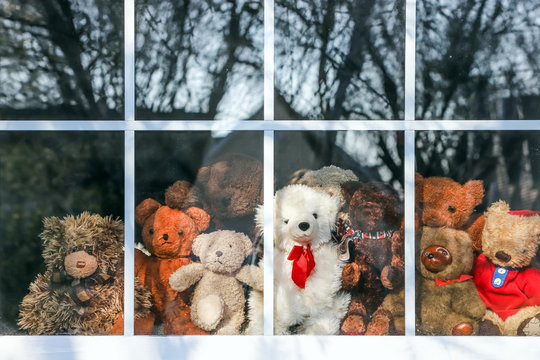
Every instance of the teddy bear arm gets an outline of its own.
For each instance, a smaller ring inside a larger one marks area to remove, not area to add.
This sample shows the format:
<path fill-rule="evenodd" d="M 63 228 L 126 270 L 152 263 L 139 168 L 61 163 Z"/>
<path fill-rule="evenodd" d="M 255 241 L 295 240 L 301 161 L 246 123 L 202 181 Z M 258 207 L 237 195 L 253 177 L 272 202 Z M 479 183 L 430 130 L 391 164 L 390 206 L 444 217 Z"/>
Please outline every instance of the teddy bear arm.
<path fill-rule="evenodd" d="M 369 265 L 365 262 L 363 257 L 357 255 L 354 262 L 345 265 L 342 270 L 342 288 L 347 291 L 351 290 L 359 283 L 362 278 L 362 274 L 369 270 Z"/>
<path fill-rule="evenodd" d="M 527 269 L 522 277 L 523 284 L 522 286 L 524 294 L 529 298 L 529 304 L 536 305 L 540 305 L 540 270 L 531 267 Z"/>
<path fill-rule="evenodd" d="M 246 284 L 253 288 L 255 290 L 259 291 L 263 291 L 264 281 L 264 273 L 262 269 L 256 266 L 252 265 L 246 265 L 241 268 L 235 276 L 237 280 Z"/>
<path fill-rule="evenodd" d="M 169 281 L 171 288 L 176 291 L 181 292 L 185 290 L 194 284 L 201 279 L 204 273 L 204 265 L 197 263 L 193 263 L 181 267 L 177 270 L 170 276 Z"/>

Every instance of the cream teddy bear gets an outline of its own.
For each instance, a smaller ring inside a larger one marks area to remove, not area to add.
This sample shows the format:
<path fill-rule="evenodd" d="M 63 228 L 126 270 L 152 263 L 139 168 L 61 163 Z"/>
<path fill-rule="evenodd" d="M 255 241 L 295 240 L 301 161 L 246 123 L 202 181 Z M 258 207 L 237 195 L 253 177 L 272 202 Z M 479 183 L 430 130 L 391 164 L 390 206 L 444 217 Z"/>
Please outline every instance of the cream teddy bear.
<path fill-rule="evenodd" d="M 216 334 L 227 335 L 239 334 L 244 318 L 245 297 L 241 281 L 256 289 L 263 289 L 263 271 L 258 267 L 251 265 L 242 266 L 244 259 L 251 253 L 252 247 L 251 239 L 244 234 L 226 230 L 221 230 L 206 234 L 201 234 L 194 241 L 192 247 L 193 253 L 200 258 L 201 263 L 193 263 L 180 268 L 170 276 L 169 283 L 175 291 L 181 292 L 198 282 L 193 293 L 191 309 L 191 318 L 194 324 L 202 329 Z"/>

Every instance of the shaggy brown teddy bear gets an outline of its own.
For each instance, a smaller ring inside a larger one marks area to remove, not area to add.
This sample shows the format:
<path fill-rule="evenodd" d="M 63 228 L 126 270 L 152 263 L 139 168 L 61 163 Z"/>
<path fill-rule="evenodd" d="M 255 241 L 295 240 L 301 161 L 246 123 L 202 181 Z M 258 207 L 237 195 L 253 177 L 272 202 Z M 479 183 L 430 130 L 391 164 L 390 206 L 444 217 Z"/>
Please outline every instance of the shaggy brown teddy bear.
<path fill-rule="evenodd" d="M 421 275 L 418 298 L 419 298 L 419 313 L 420 323 L 417 330 L 420 335 L 472 335 L 478 333 L 478 323 L 485 313 L 485 307 L 475 287 L 471 274 L 474 258 L 472 244 L 469 235 L 464 231 L 443 227 L 438 228 L 424 227 L 417 251 L 417 268 Z"/>
<path fill-rule="evenodd" d="M 530 266 L 531 262 L 538 250 L 540 242 L 540 213 L 533 211 L 510 211 L 510 207 L 503 201 L 498 201 L 490 206 L 485 215 L 486 219 L 483 234 L 482 254 L 477 259 L 475 270 L 475 282 L 478 290 L 488 309 L 485 319 L 481 322 L 480 335 L 540 335 L 540 270 Z"/>
<path fill-rule="evenodd" d="M 261 162 L 248 156 L 239 154 L 229 154 L 219 160 L 199 169 L 196 181 L 196 194 L 202 204 L 203 209 L 210 214 L 212 222 L 211 230 L 230 230 L 243 233 L 249 236 L 252 241 L 259 239 L 256 235 L 254 220 L 255 213 L 257 206 L 263 202 L 263 167 Z M 260 258 L 263 253 L 263 242 L 254 243 L 254 248 Z"/>
<path fill-rule="evenodd" d="M 173 290 L 169 284 L 169 278 L 172 273 L 182 266 L 192 263 L 191 254 L 193 240 L 209 226 L 210 216 L 203 210 L 194 206 L 181 211 L 185 206 L 185 195 L 190 184 L 177 184 L 166 192 L 166 207 L 152 199 L 146 199 L 137 206 L 135 210 L 136 221 L 142 228 L 142 237 L 144 245 L 150 256 L 137 249 L 135 253 L 135 274 L 152 293 L 154 305 L 152 315 L 135 322 L 135 334 L 151 334 L 153 330 L 155 319 L 163 321 L 163 330 L 165 334 L 206 334 L 206 332 L 195 326 L 190 318 L 189 300 L 192 292 L 188 289 L 180 293 Z"/>
<path fill-rule="evenodd" d="M 354 245 L 352 261 L 344 267 L 342 275 L 342 287 L 351 292 L 351 303 L 341 328 L 343 334 L 362 334 L 383 335 L 393 333 L 392 311 L 380 307 L 389 291 L 399 292 L 404 282 L 403 240 L 402 217 L 399 208 L 397 195 L 382 184 L 375 183 L 345 182 L 342 186 L 343 194 L 349 204 L 349 216 L 351 227 L 343 238 L 343 243 L 340 247 L 348 247 L 347 243 Z"/>
<path fill-rule="evenodd" d="M 478 215 L 473 214 L 475 207 L 481 203 L 484 196 L 484 188 L 482 180 L 471 180 L 462 185 L 452 179 L 445 177 L 430 177 L 424 178 L 418 173 L 415 180 L 416 187 L 421 184 L 422 189 L 417 192 L 417 197 L 420 193 L 423 198 L 416 201 L 420 203 L 421 211 L 421 224 L 426 226 L 435 227 L 447 227 L 467 231 L 472 241 L 475 250 L 481 249 L 481 232 L 483 228 L 483 217 Z"/>
<path fill-rule="evenodd" d="M 240 333 L 240 328 L 244 320 L 244 311 L 245 299 L 241 281 L 261 291 L 263 286 L 263 273 L 260 268 L 252 265 L 242 266 L 244 259 L 251 253 L 252 245 L 251 241 L 246 235 L 232 231 L 221 230 L 207 234 L 200 235 L 193 241 L 193 253 L 200 258 L 201 263 L 195 263 L 182 267 L 172 274 L 169 280 L 172 289 L 180 292 L 184 291 L 197 282 L 193 294 L 191 312 L 191 319 L 199 328 L 221 335 L 234 335 Z"/>
<path fill-rule="evenodd" d="M 124 273 L 123 268 L 123 247 L 124 231 L 122 222 L 108 217 L 103 217 L 85 212 L 76 217 L 70 216 L 62 218 L 52 217 L 44 219 L 44 229 L 40 236 L 44 244 L 43 256 L 46 266 L 46 272 L 38 275 L 36 280 L 30 284 L 30 293 L 24 297 L 20 307 L 20 318 L 18 323 L 21 329 L 33 335 L 50 334 L 79 334 L 84 335 L 123 334 L 122 314 L 124 293 L 123 288 Z M 151 305 L 150 294 L 136 282 L 136 318 L 144 317 L 149 313 Z"/>

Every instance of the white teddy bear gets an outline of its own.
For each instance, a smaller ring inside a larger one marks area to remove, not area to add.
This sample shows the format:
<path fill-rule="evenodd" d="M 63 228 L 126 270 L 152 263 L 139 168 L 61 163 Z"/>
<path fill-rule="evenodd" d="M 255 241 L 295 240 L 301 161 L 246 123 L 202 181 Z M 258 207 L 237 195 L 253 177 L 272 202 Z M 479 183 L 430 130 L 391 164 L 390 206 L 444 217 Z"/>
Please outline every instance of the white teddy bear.
<path fill-rule="evenodd" d="M 339 205 L 337 198 L 304 185 L 288 185 L 275 194 L 274 215 L 274 330 L 275 334 L 290 334 L 293 327 L 296 333 L 304 334 L 323 335 L 338 334 L 341 322 L 347 311 L 351 295 L 340 292 L 342 270 L 344 263 L 338 259 L 338 252 L 335 244 L 331 242 L 331 232 L 334 228 Z M 262 216 L 257 216 L 258 226 L 263 228 Z"/>

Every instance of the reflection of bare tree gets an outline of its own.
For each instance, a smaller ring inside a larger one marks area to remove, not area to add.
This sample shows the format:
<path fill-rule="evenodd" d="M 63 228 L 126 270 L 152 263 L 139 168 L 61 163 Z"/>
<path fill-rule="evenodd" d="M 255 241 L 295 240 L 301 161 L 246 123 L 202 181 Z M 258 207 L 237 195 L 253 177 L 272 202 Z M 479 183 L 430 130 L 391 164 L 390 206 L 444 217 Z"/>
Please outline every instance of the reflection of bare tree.
<path fill-rule="evenodd" d="M 276 87 L 280 96 L 276 98 L 276 118 L 283 118 L 292 113 L 281 109 L 292 108 L 301 118 L 320 119 L 403 119 L 404 45 L 404 1 L 344 0 L 297 1 L 277 0 L 275 9 L 276 23 Z M 281 99 L 287 104 L 280 104 Z"/>
<path fill-rule="evenodd" d="M 180 1 L 166 0 L 139 0 L 137 4 L 137 58 L 136 62 L 137 80 L 137 111 L 139 117 L 157 118 L 202 119 L 227 118 L 243 119 L 258 117 L 255 113 L 263 102 L 263 53 L 263 1 L 231 0 Z"/>
<path fill-rule="evenodd" d="M 540 101 L 538 84 L 540 79 L 539 58 L 540 29 L 536 21 L 540 16 L 540 1 L 536 0 L 519 2 L 506 0 L 456 1 L 442 1 L 422 0 L 418 2 L 416 50 L 417 48 L 417 117 L 424 119 L 497 119 L 503 118 L 518 119 L 539 117 L 540 109 L 538 105 Z"/>
<path fill-rule="evenodd" d="M 82 1 L 76 0 L 32 0 L 19 3 L 11 1 L 0 0 L 0 56 L 3 65 L 0 71 L 0 117 L 5 118 L 78 118 L 97 119 L 120 118 L 123 104 L 123 2 L 103 0 Z"/>
<path fill-rule="evenodd" d="M 540 183 L 538 175 L 540 171 L 540 135 L 528 132 L 460 132 L 417 132 L 417 150 L 416 155 L 417 169 L 423 176 L 447 176 L 462 183 L 471 179 L 478 179 L 483 180 L 486 188 L 486 196 L 484 200 L 484 207 L 500 199 L 507 201 L 514 209 L 540 209 L 540 199 L 539 195 Z"/>

